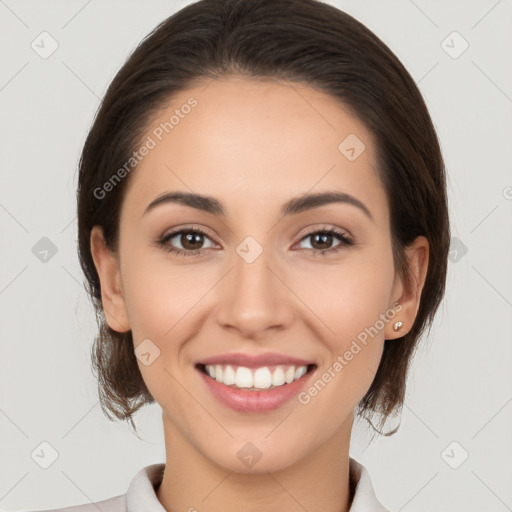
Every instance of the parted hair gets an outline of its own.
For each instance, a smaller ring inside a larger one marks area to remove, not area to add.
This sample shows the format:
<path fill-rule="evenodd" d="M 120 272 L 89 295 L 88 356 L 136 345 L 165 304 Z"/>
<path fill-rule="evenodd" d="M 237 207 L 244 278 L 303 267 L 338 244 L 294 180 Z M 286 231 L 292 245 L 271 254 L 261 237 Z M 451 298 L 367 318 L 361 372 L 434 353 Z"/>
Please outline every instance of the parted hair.
<path fill-rule="evenodd" d="M 408 287 L 413 285 L 405 250 L 421 234 L 429 241 L 429 264 L 416 318 L 409 332 L 396 340 L 386 340 L 380 364 L 368 391 L 357 406 L 357 415 L 368 420 L 373 429 L 383 435 L 391 435 L 375 428 L 371 418 L 378 415 L 381 427 L 389 416 L 401 412 L 405 395 L 407 374 L 421 335 L 431 325 L 444 295 L 450 235 L 444 164 L 436 132 L 422 95 L 412 77 L 388 46 L 363 24 L 336 7 L 316 0 L 202 0 L 186 6 L 163 21 L 137 46 L 113 79 L 97 112 L 80 156 L 77 195 L 79 261 L 85 275 L 85 285 L 94 307 L 99 328 L 91 349 L 91 361 L 97 378 L 101 408 L 109 419 L 128 420 L 134 428 L 133 414 L 143 406 L 155 402 L 142 378 L 135 355 L 131 330 L 123 333 L 111 329 L 106 322 L 101 299 L 100 281 L 91 255 L 90 236 L 94 225 L 102 228 L 107 246 L 111 251 L 118 251 L 120 210 L 129 175 L 102 197 L 95 192 L 129 160 L 154 116 L 178 93 L 204 80 L 239 76 L 265 80 L 281 80 L 308 85 L 335 98 L 365 125 L 375 140 L 379 179 L 384 187 L 390 210 L 390 232 L 395 269 Z"/>

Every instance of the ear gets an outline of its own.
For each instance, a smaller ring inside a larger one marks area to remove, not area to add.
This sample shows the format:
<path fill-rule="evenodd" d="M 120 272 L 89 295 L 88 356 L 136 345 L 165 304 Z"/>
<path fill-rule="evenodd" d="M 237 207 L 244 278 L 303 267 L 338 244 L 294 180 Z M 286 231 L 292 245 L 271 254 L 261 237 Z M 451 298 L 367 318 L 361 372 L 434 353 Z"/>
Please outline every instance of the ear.
<path fill-rule="evenodd" d="M 125 302 L 122 289 L 119 268 L 119 263 L 117 258 L 106 245 L 104 238 L 102 229 L 98 226 L 94 226 L 91 232 L 90 242 L 92 257 L 99 277 L 100 283 L 102 304 L 104 311 L 106 320 L 110 328 L 118 332 L 125 332 L 130 330 L 130 326 Z"/>
<path fill-rule="evenodd" d="M 421 295 L 427 273 L 429 257 L 429 244 L 427 239 L 423 236 L 418 236 L 411 245 L 406 248 L 406 254 L 411 276 L 411 282 L 406 284 L 397 276 L 393 288 L 393 297 L 392 304 L 396 305 L 395 309 L 397 312 L 392 321 L 386 324 L 385 335 L 385 339 L 393 339 L 401 337 L 411 330 L 419 308 Z M 403 324 L 399 331 L 394 331 L 393 325 L 400 320 Z"/>

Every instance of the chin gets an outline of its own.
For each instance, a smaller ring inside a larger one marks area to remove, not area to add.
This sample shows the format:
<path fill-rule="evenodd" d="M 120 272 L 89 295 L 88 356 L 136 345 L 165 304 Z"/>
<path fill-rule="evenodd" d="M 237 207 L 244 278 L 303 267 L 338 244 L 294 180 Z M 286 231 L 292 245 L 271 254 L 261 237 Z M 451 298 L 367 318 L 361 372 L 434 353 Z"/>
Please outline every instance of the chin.
<path fill-rule="evenodd" d="M 262 439 L 261 441 L 240 441 L 232 443 L 219 453 L 202 453 L 215 464 L 227 470 L 238 473 L 251 474 L 261 474 L 281 471 L 293 465 L 307 455 L 304 449 L 304 444 L 300 442 L 294 445 L 286 446 L 282 444 L 277 445 L 266 440 Z M 301 454 L 297 450 L 298 445 L 301 449 Z"/>

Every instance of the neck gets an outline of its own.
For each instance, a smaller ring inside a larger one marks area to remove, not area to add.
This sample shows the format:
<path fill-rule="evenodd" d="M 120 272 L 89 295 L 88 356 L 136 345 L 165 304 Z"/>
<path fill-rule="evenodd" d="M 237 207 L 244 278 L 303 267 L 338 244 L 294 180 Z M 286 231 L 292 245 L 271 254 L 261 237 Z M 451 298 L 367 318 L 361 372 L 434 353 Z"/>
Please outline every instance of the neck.
<path fill-rule="evenodd" d="M 261 473 L 240 473 L 231 471 L 215 464 L 192 446 L 164 416 L 164 427 L 166 450 L 166 465 L 162 481 L 156 492 L 158 499 L 167 512 L 189 511 L 200 510 L 210 512 L 233 512 L 241 510 L 248 512 L 254 512 L 263 510 L 267 512 L 296 511 L 348 512 L 353 498 L 354 486 L 349 469 L 349 449 L 352 417 L 324 444 L 296 463 L 278 471 Z"/>

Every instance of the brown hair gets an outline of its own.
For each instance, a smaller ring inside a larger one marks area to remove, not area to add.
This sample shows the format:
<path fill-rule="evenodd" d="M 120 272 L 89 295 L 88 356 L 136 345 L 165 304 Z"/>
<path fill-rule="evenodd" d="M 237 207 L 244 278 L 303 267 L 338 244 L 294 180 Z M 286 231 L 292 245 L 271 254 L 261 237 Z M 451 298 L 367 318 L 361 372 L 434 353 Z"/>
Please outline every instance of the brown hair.
<path fill-rule="evenodd" d="M 450 236 L 444 164 L 435 130 L 422 96 L 414 81 L 398 59 L 378 37 L 362 24 L 341 10 L 316 0 L 202 0 L 185 7 L 165 20 L 140 43 L 110 84 L 85 143 L 79 164 L 78 203 L 78 247 L 80 263 L 85 274 L 87 290 L 95 308 L 99 331 L 91 351 L 93 367 L 97 373 L 100 404 L 106 416 L 130 421 L 134 428 L 132 416 L 141 406 L 155 402 L 143 380 L 137 364 L 131 332 L 121 333 L 112 330 L 106 323 L 101 301 L 100 284 L 90 251 L 90 236 L 93 225 L 101 226 L 108 248 L 117 252 L 120 208 L 128 178 L 124 178 L 103 197 L 96 192 L 130 159 L 152 117 L 178 93 L 204 80 L 238 75 L 258 79 L 277 79 L 306 84 L 334 97 L 364 123 L 375 139 L 379 175 L 389 200 L 392 248 L 395 268 L 408 287 L 411 282 L 404 249 L 421 234 L 429 241 L 429 265 L 416 319 L 410 331 L 398 340 L 386 341 L 379 368 L 370 387 L 358 406 L 357 415 L 381 414 L 381 426 L 392 412 L 402 408 L 409 364 L 425 327 L 430 326 L 444 294 Z"/>

